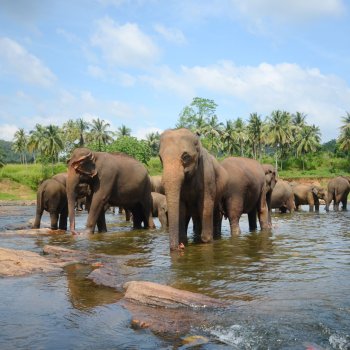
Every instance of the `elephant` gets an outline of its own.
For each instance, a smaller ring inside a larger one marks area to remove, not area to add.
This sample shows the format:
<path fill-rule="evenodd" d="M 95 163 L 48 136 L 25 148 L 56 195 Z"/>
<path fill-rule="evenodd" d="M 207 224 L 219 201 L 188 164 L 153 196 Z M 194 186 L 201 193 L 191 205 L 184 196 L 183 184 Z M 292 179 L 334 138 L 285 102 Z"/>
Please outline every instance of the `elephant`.
<path fill-rule="evenodd" d="M 333 207 L 335 211 L 339 211 L 339 203 L 342 202 L 342 210 L 347 210 L 347 198 L 350 191 L 350 179 L 343 176 L 339 176 L 332 179 L 328 182 L 327 190 L 326 211 L 329 211 L 329 206 L 333 200 Z"/>
<path fill-rule="evenodd" d="M 257 216 L 258 216 L 261 230 L 270 228 L 268 220 L 268 209 L 266 201 L 266 182 L 265 173 L 260 163 L 256 160 L 242 157 L 228 157 L 221 161 L 221 166 L 227 171 L 228 179 L 226 190 L 223 200 L 223 208 L 224 214 L 229 220 L 230 224 L 231 236 L 240 235 L 239 220 L 243 213 L 248 213 L 249 225 L 250 230 L 257 229 Z"/>
<path fill-rule="evenodd" d="M 159 154 L 163 167 L 162 181 L 164 186 L 168 209 L 170 250 L 175 250 L 180 248 L 187 243 L 187 230 L 190 219 L 192 219 L 195 238 L 204 243 L 212 241 L 215 236 L 221 222 L 220 217 L 220 205 L 222 196 L 225 190 L 227 180 L 227 176 L 226 172 L 219 163 L 202 145 L 198 135 L 185 128 L 179 129 L 169 129 L 164 131 L 160 137 L 160 145 Z"/>
<path fill-rule="evenodd" d="M 151 184 L 151 188 L 152 192 L 156 192 L 165 195 L 165 190 L 162 181 L 162 175 L 152 175 L 154 176 L 150 176 Z"/>
<path fill-rule="evenodd" d="M 275 168 L 275 167 L 270 164 L 262 164 L 262 167 L 265 173 L 266 191 L 266 201 L 268 208 L 268 221 L 270 226 L 272 225 L 271 218 L 271 209 L 272 211 L 271 203 L 271 199 L 272 193 L 277 181 L 277 172 Z"/>
<path fill-rule="evenodd" d="M 133 228 L 141 228 L 143 223 L 144 228 L 154 228 L 153 219 L 151 213 L 152 198 L 151 195 L 151 185 L 147 170 L 144 165 L 135 159 L 125 154 L 121 153 L 94 152 L 87 148 L 82 147 L 74 150 L 68 162 L 67 194 L 70 225 L 70 230 L 73 234 L 77 233 L 75 229 L 75 215 L 74 206 L 76 199 L 75 189 L 79 183 L 88 183 L 91 189 L 90 202 L 90 208 L 84 233 L 94 233 L 96 224 L 99 232 L 107 232 L 105 217 L 105 212 L 109 206 L 122 206 L 133 213 Z"/>
<path fill-rule="evenodd" d="M 168 211 L 166 199 L 166 196 L 160 193 L 155 192 L 151 192 L 152 198 L 152 213 L 153 217 L 158 217 L 159 220 L 163 229 L 166 229 L 168 226 Z"/>
<path fill-rule="evenodd" d="M 286 213 L 287 209 L 290 213 L 293 213 L 295 209 L 294 193 L 292 187 L 288 182 L 281 179 L 278 179 L 278 180 L 272 192 L 271 201 L 271 208 L 274 209 L 279 209 L 281 213 Z"/>
<path fill-rule="evenodd" d="M 67 230 L 67 219 L 68 211 L 67 202 L 66 187 L 67 173 L 61 173 L 56 175 L 49 179 L 44 180 L 39 186 L 37 192 L 37 198 L 36 215 L 34 223 L 32 228 L 40 228 L 40 224 L 42 215 L 44 210 L 50 213 L 51 229 L 54 230 L 60 229 L 61 230 Z"/>
<path fill-rule="evenodd" d="M 77 198 L 75 206 L 76 210 L 81 211 L 85 210 L 89 211 L 89 205 L 90 207 L 89 198 L 90 194 L 91 196 L 91 191 L 88 184 L 79 184 L 78 189 Z"/>
<path fill-rule="evenodd" d="M 315 184 L 297 184 L 292 186 L 294 197 L 296 210 L 299 210 L 300 205 L 309 205 L 309 212 L 315 211 L 319 211 L 319 199 L 326 200 L 327 195 L 325 190 L 321 187 Z"/>

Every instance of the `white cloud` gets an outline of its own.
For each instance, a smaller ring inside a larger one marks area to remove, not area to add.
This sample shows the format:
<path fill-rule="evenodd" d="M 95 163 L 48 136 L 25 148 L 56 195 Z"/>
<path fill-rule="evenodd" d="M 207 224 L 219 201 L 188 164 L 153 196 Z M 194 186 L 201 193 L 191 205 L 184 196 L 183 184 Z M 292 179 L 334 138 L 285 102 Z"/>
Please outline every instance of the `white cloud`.
<path fill-rule="evenodd" d="M 159 128 L 155 127 L 148 127 L 144 128 L 140 128 L 135 131 L 137 132 L 132 132 L 132 136 L 134 136 L 138 139 L 146 139 L 147 135 L 151 133 L 157 133 L 155 132 L 162 133 L 163 131 L 163 130 Z"/>
<path fill-rule="evenodd" d="M 92 45 L 101 49 L 103 55 L 109 64 L 125 67 L 144 67 L 155 62 L 160 54 L 160 51 L 151 38 L 140 30 L 137 24 L 133 23 L 127 23 L 123 25 L 119 25 L 111 19 L 107 17 L 97 22 L 97 30 L 91 38 Z"/>
<path fill-rule="evenodd" d="M 156 24 L 154 27 L 155 31 L 159 33 L 162 36 L 168 41 L 179 45 L 182 45 L 186 43 L 186 39 L 182 31 L 176 28 L 170 28 L 165 26 L 161 24 Z"/>
<path fill-rule="evenodd" d="M 303 68 L 296 64 L 284 63 L 273 65 L 264 62 L 257 66 L 238 66 L 229 61 L 221 61 L 214 65 L 206 66 L 183 67 L 179 73 L 162 69 L 157 78 L 153 77 L 143 77 L 144 81 L 161 90 L 168 89 L 183 97 L 187 91 L 189 100 L 195 96 L 206 95 L 232 98 L 245 103 L 248 107 L 247 114 L 257 112 L 263 116 L 268 115 L 275 109 L 283 109 L 292 113 L 299 111 L 307 114 L 309 122 L 320 126 L 324 136 L 336 137 L 341 117 L 348 108 L 348 102 L 350 98 L 350 88 L 344 80 L 333 75 L 325 75 L 315 68 Z"/>
<path fill-rule="evenodd" d="M 14 135 L 17 131 L 19 128 L 18 126 L 9 124 L 4 124 L 0 126 L 0 140 L 11 141 L 13 141 Z"/>
<path fill-rule="evenodd" d="M 15 41 L 5 37 L 0 37 L 0 61 L 3 67 L 1 74 L 10 74 L 14 75 L 19 79 L 30 84 L 46 87 L 50 86 L 56 79 L 54 73 L 42 63 L 40 59 L 26 51 L 27 50 Z"/>

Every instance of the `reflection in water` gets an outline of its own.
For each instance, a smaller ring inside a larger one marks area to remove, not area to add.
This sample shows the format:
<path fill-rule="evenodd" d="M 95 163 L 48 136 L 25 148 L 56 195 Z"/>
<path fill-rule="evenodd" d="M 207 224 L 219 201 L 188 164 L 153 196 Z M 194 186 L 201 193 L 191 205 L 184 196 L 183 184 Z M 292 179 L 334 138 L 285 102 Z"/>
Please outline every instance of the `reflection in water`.
<path fill-rule="evenodd" d="M 91 254 L 106 254 L 104 259 L 111 264 L 111 278 L 148 280 L 191 291 L 203 293 L 229 302 L 231 306 L 224 310 L 217 310 L 203 326 L 192 329 L 192 333 L 206 335 L 211 341 L 202 348 L 209 349 L 223 348 L 232 349 L 307 349 L 309 343 L 324 349 L 348 349 L 350 322 L 350 263 L 350 212 L 325 212 L 322 207 L 319 213 L 300 212 L 284 215 L 272 214 L 273 228 L 271 232 L 249 232 L 246 215 L 241 220 L 242 235 L 235 237 L 230 237 L 228 221 L 224 221 L 223 236 L 211 244 L 194 244 L 191 240 L 184 252 L 169 254 L 168 234 L 161 230 L 132 230 L 131 223 L 125 223 L 122 216 L 107 213 L 108 233 L 74 237 L 69 234 L 47 236 L 23 237 L 1 234 L 1 246 L 32 250 L 40 253 L 45 244 L 58 245 L 85 251 Z M 168 338 L 156 337 L 148 330 L 134 330 L 130 328 L 131 314 L 117 303 L 121 295 L 109 288 L 99 287 L 86 278 L 92 267 L 84 265 L 73 265 L 66 268 L 64 274 L 53 276 L 54 283 L 46 276 L 37 276 L 24 279 L 0 279 L 0 287 L 4 303 L 0 304 L 0 348 L 40 348 L 35 342 L 45 349 L 56 349 L 58 344 L 71 348 L 138 348 L 142 349 L 167 348 L 179 345 L 178 334 Z M 12 214 L 11 220 L 7 215 L 0 215 L 0 231 L 12 222 L 24 222 L 34 215 L 35 207 L 18 207 L 5 211 Z M 85 227 L 86 213 L 77 215 L 77 228 Z M 26 337 L 19 339 L 15 335 L 20 326 Z M 13 295 L 21 297 L 17 303 Z M 23 300 L 32 300 L 28 306 Z M 43 336 L 38 338 L 38 328 Z M 33 331 L 32 323 L 37 330 Z"/>
<path fill-rule="evenodd" d="M 73 264 L 67 266 L 65 269 L 67 280 L 67 292 L 69 300 L 74 308 L 81 310 L 87 310 L 100 305 L 114 303 L 122 297 L 122 295 L 113 289 L 106 287 L 98 286 L 86 277 L 93 270 L 90 266 L 79 264 Z"/>

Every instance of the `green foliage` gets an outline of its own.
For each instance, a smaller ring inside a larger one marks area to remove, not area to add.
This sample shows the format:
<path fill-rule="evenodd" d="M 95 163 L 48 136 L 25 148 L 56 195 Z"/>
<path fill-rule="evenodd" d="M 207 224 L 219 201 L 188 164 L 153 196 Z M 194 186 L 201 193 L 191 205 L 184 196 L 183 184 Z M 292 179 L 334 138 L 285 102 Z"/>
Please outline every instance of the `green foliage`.
<path fill-rule="evenodd" d="M 141 140 L 141 141 L 134 137 L 128 136 L 122 136 L 109 145 L 106 146 L 106 151 L 111 152 L 122 152 L 127 154 L 140 161 L 146 165 L 151 158 L 151 153 L 152 155 L 151 149 L 145 140 Z"/>
<path fill-rule="evenodd" d="M 43 167 L 42 164 L 29 164 L 25 165 L 17 164 L 8 164 L 0 169 L 0 179 L 7 178 L 16 182 L 26 185 L 36 192 L 39 184 L 44 180 L 53 176 L 58 173 L 65 172 L 67 169 L 66 164 L 62 163 L 58 163 L 54 165 L 53 172 L 51 166 Z"/>
<path fill-rule="evenodd" d="M 147 165 L 148 171 L 151 176 L 155 175 L 159 175 L 162 174 L 162 165 L 160 160 L 159 157 L 152 157 L 149 161 Z"/>

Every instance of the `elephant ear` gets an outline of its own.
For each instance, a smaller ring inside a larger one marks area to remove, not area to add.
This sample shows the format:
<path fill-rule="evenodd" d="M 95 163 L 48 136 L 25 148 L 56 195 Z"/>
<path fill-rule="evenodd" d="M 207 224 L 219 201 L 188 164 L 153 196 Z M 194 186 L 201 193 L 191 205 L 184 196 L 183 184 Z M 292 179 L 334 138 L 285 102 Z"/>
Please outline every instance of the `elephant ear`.
<path fill-rule="evenodd" d="M 319 188 L 317 187 L 313 187 L 312 190 L 313 194 L 315 194 L 317 196 L 319 192 Z"/>
<path fill-rule="evenodd" d="M 77 173 L 88 176 L 93 177 L 97 175 L 97 172 L 95 164 L 95 158 L 92 152 L 90 152 L 86 155 L 81 157 L 77 160 L 72 162 L 70 165 L 74 168 Z"/>

